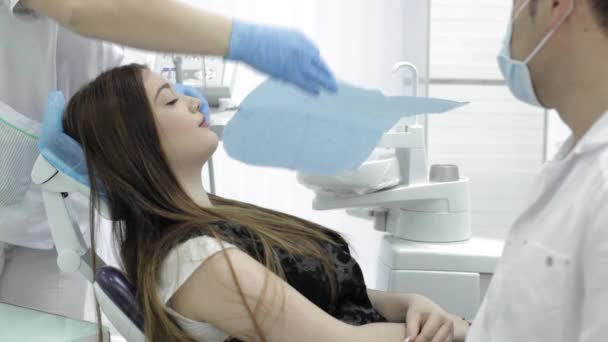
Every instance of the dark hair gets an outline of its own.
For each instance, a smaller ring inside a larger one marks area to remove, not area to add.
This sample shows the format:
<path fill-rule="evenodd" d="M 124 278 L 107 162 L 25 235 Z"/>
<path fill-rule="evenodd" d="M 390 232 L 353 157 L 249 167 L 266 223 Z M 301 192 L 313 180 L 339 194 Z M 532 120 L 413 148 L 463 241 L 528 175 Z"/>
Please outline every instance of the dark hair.
<path fill-rule="evenodd" d="M 531 3 L 529 7 L 530 15 L 533 17 L 535 17 L 538 9 L 538 0 L 531 0 Z"/>
<path fill-rule="evenodd" d="M 91 246 L 95 250 L 96 209 L 98 205 L 101 186 L 105 192 L 112 218 L 114 237 L 120 249 L 122 265 L 128 277 L 138 288 L 137 298 L 142 308 L 145 322 L 145 334 L 148 341 L 192 341 L 167 314 L 156 292 L 156 278 L 162 262 L 172 248 L 194 236 L 208 235 L 246 249 L 245 241 L 239 241 L 223 233 L 216 222 L 227 221 L 238 223 L 245 227 L 259 248 L 252 256 L 281 278 L 286 279 L 277 252 L 279 248 L 294 256 L 311 256 L 319 259 L 330 282 L 332 294 L 335 300 L 336 280 L 335 270 L 323 243 L 336 243 L 331 238 L 332 231 L 318 225 L 289 215 L 216 196 L 209 196 L 215 207 L 203 208 L 195 204 L 183 189 L 169 166 L 160 142 L 152 108 L 146 95 L 142 74 L 146 68 L 139 65 L 130 65 L 109 70 L 75 94 L 68 103 L 63 123 L 65 131 L 83 146 L 89 179 L 99 179 L 91 182 Z M 230 262 L 228 253 L 224 253 L 232 272 L 233 278 L 259 338 L 265 342 L 265 336 L 255 317 L 258 312 L 248 305 Z"/>
<path fill-rule="evenodd" d="M 600 25 L 604 30 L 608 32 L 608 1 L 604 0 L 589 0 L 593 9 L 593 13 L 596 19 Z"/>
<path fill-rule="evenodd" d="M 604 0 L 587 0 L 591 6 L 594 17 L 597 21 L 600 26 L 608 33 L 608 1 Z M 531 0 L 532 4 L 530 6 L 530 15 L 535 16 L 537 12 L 539 0 Z"/>

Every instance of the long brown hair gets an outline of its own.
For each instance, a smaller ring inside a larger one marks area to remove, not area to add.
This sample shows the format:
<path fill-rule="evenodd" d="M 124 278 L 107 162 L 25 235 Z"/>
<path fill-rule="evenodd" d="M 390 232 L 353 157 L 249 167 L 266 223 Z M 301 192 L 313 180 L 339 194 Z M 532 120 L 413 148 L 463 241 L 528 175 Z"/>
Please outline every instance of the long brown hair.
<path fill-rule="evenodd" d="M 109 70 L 81 89 L 68 103 L 63 123 L 65 132 L 82 144 L 88 170 L 91 185 L 91 246 L 95 249 L 96 208 L 102 195 L 107 202 L 112 215 L 114 238 L 120 250 L 122 264 L 127 276 L 138 288 L 137 296 L 143 312 L 146 338 L 150 341 L 192 341 L 167 314 L 157 294 L 156 279 L 162 262 L 172 248 L 194 236 L 207 235 L 243 247 L 247 241 L 239 241 L 223 233 L 216 223 L 220 221 L 235 222 L 245 227 L 262 248 L 251 255 L 281 278 L 286 279 L 276 250 L 281 249 L 293 255 L 311 256 L 319 259 L 330 282 L 332 295 L 335 299 L 336 279 L 334 266 L 323 246 L 324 242 L 335 244 L 326 228 L 302 219 L 264 208 L 211 195 L 213 208 L 204 208 L 196 205 L 183 189 L 171 169 L 161 146 L 152 108 L 146 95 L 142 73 L 146 68 L 135 64 Z M 224 253 L 232 272 L 237 288 L 259 338 L 266 342 L 265 335 L 256 319 L 257 312 L 248 305 L 227 253 Z"/>

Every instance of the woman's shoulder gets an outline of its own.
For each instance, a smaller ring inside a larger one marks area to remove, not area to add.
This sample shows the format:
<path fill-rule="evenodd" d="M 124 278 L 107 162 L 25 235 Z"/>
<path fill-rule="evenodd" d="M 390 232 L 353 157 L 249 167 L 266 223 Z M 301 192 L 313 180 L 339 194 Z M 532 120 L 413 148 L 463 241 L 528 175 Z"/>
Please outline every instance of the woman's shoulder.
<path fill-rule="evenodd" d="M 176 292 L 205 261 L 215 254 L 225 249 L 234 248 L 238 247 L 228 242 L 217 239 L 211 236 L 201 235 L 189 239 L 172 248 L 163 261 L 157 276 L 157 286 L 161 300 L 165 305 L 174 293 Z"/>
<path fill-rule="evenodd" d="M 215 237 L 207 235 L 203 235 L 199 236 L 193 237 L 175 247 L 170 251 L 168 256 L 174 256 L 177 258 L 194 261 L 208 258 L 209 257 L 217 252 L 227 248 L 236 247 L 236 246 L 224 240 L 215 238 Z"/>

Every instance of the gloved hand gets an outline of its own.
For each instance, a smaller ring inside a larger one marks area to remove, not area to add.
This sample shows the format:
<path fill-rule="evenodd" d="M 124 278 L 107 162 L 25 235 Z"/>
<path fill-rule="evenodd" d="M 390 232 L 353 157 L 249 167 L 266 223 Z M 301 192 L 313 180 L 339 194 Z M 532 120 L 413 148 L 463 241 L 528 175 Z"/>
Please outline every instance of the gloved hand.
<path fill-rule="evenodd" d="M 205 122 L 211 125 L 210 116 L 210 108 L 207 100 L 203 97 L 201 93 L 196 90 L 195 88 L 181 84 L 173 84 L 173 88 L 175 92 L 179 94 L 196 98 L 200 100 L 201 102 L 200 112 L 205 116 Z"/>
<path fill-rule="evenodd" d="M 282 28 L 252 24 L 234 20 L 229 50 L 226 58 L 230 60 L 242 61 L 260 71 L 268 74 L 273 77 L 296 85 L 309 93 L 317 95 L 324 89 L 333 92 L 337 91 L 337 81 L 320 55 L 319 49 L 308 38 L 298 31 Z"/>

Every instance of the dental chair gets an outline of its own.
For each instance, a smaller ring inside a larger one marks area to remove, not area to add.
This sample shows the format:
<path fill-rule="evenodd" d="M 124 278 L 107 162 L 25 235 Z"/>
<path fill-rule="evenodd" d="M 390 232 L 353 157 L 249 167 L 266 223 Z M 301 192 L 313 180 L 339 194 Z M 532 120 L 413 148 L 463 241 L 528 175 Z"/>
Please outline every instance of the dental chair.
<path fill-rule="evenodd" d="M 74 140 L 63 132 L 62 115 L 65 102 L 62 93 L 52 93 L 49 97 L 48 106 L 43 119 L 43 127 L 39 142 L 40 154 L 32 171 L 32 178 L 34 183 L 41 186 L 44 204 L 49 224 L 58 255 L 58 266 L 64 272 L 79 272 L 93 285 L 95 294 L 102 310 L 119 333 L 129 342 L 145 342 L 143 331 L 144 325 L 142 312 L 136 300 L 136 288 L 129 282 L 121 271 L 104 263 L 86 244 L 80 228 L 67 209 L 66 200 L 70 193 L 81 193 L 89 197 L 89 183 L 84 156 L 81 146 Z M 95 208 L 102 217 L 111 218 L 102 198 L 100 208 Z M 96 257 L 97 272 L 93 275 L 92 257 Z M 109 341 L 110 336 L 104 336 L 104 340 Z"/>

